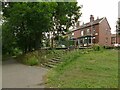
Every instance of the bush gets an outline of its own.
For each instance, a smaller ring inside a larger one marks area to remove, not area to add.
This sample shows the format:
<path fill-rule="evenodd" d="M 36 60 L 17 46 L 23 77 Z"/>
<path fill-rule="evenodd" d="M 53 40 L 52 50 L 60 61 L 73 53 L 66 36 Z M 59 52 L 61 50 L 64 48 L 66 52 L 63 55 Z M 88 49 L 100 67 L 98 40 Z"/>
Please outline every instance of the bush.
<path fill-rule="evenodd" d="M 113 49 L 115 47 L 105 46 L 103 47 L 106 49 Z"/>
<path fill-rule="evenodd" d="M 99 51 L 103 49 L 103 47 L 97 44 L 94 44 L 92 47 L 94 51 Z"/>
<path fill-rule="evenodd" d="M 39 60 L 36 54 L 38 53 L 35 52 L 32 52 L 28 53 L 23 56 L 22 57 L 22 63 L 28 65 L 33 66 L 34 65 L 38 65 L 39 64 Z"/>
<path fill-rule="evenodd" d="M 20 49 L 16 48 L 12 50 L 12 55 L 14 56 L 18 56 L 22 54 L 22 51 Z"/>
<path fill-rule="evenodd" d="M 34 65 L 38 65 L 38 63 L 39 63 L 37 58 L 33 56 L 34 57 L 29 57 L 26 61 L 25 59 L 25 64 L 32 66 Z"/>
<path fill-rule="evenodd" d="M 23 55 L 19 55 L 17 58 L 17 60 L 21 63 L 25 64 L 26 65 L 30 65 L 31 66 L 40 64 L 44 63 L 53 58 L 60 57 L 63 52 L 61 51 L 63 50 L 39 50 L 31 52 L 30 52 Z"/>

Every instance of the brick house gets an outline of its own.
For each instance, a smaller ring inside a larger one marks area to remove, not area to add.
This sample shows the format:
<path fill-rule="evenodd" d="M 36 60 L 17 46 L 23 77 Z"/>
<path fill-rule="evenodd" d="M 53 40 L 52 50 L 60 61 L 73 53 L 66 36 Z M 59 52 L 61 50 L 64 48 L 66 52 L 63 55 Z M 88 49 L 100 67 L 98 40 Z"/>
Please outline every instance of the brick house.
<path fill-rule="evenodd" d="M 76 45 L 81 46 L 91 46 L 93 44 L 98 44 L 104 46 L 111 46 L 111 28 L 106 18 L 107 17 L 99 18 L 101 19 L 97 18 L 98 19 L 94 20 L 94 16 L 92 15 L 90 15 L 90 22 L 87 23 L 79 26 L 77 26 L 77 28 L 71 32 L 74 32 L 74 36 L 76 44 Z"/>
<path fill-rule="evenodd" d="M 120 35 L 116 34 L 111 34 L 111 44 L 112 46 L 116 46 L 120 45 Z"/>
<path fill-rule="evenodd" d="M 116 43 L 119 44 L 120 47 L 120 35 L 117 34 L 116 39 L 117 37 Z"/>
<path fill-rule="evenodd" d="M 111 34 L 111 45 L 114 46 L 115 45 L 117 41 L 116 40 L 116 34 Z"/>

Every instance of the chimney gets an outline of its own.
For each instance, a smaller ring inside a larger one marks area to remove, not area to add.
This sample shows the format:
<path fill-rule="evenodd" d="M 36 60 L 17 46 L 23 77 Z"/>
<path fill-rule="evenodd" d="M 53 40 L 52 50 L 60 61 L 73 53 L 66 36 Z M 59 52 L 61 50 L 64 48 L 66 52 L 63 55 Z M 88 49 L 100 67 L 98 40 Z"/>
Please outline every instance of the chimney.
<path fill-rule="evenodd" d="M 99 18 L 100 17 L 97 17 L 97 21 Z"/>
<path fill-rule="evenodd" d="M 92 15 L 90 15 L 90 22 L 93 22 L 94 20 L 94 16 Z"/>

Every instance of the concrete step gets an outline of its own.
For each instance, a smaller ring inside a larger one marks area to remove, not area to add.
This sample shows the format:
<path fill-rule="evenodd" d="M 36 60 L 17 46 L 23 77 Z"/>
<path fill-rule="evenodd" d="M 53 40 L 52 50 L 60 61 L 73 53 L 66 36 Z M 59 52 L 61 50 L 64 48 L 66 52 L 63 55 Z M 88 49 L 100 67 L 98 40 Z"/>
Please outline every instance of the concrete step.
<path fill-rule="evenodd" d="M 42 66 L 51 68 L 55 67 L 58 63 L 61 63 L 61 61 L 60 57 L 56 57 L 58 58 L 53 58 L 49 60 L 48 61 L 48 62 L 43 63 Z"/>
<path fill-rule="evenodd" d="M 56 65 L 58 63 L 49 61 L 48 60 L 47 64 L 54 65 Z"/>
<path fill-rule="evenodd" d="M 55 67 L 55 65 L 51 65 L 47 63 L 44 63 L 41 65 L 49 68 L 51 68 Z"/>
<path fill-rule="evenodd" d="M 56 61 L 60 61 L 60 59 L 53 58 L 52 60 Z"/>
<path fill-rule="evenodd" d="M 58 60 L 52 59 L 47 62 L 59 63 L 61 60 Z"/>
<path fill-rule="evenodd" d="M 62 59 L 60 57 L 56 57 L 56 59 Z"/>

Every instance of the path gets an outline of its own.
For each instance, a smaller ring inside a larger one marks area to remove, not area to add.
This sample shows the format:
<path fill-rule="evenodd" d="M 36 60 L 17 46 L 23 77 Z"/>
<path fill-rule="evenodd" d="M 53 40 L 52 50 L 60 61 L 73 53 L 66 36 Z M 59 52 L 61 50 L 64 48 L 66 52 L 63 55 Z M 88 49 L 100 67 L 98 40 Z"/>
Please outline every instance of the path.
<path fill-rule="evenodd" d="M 1 55 L 0 58 L 0 90 L 2 89 L 2 64 Z"/>
<path fill-rule="evenodd" d="M 45 68 L 33 66 L 28 66 L 17 63 L 15 60 L 11 59 L 12 60 L 5 61 L 3 62 L 2 71 L 2 87 L 5 88 L 44 88 L 44 85 L 40 85 L 43 83 L 43 77 L 47 72 L 48 70 Z"/>

